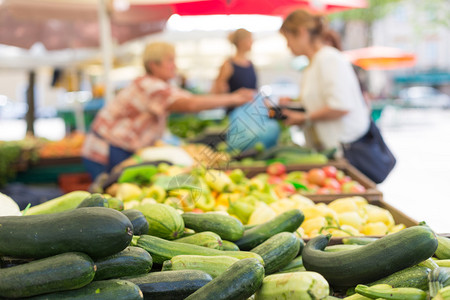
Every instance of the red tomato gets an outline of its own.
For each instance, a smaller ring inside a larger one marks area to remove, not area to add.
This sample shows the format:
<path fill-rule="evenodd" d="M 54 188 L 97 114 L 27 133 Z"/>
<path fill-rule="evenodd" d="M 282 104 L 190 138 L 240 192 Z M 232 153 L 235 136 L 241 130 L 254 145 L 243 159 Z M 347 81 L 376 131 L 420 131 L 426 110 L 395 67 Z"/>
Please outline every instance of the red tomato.
<path fill-rule="evenodd" d="M 320 186 L 323 186 L 324 182 L 326 178 L 326 174 L 325 173 L 322 169 L 318 168 L 314 168 L 310 170 L 309 169 L 307 177 L 309 182 Z"/>
<path fill-rule="evenodd" d="M 316 194 L 331 194 L 331 193 L 330 189 L 323 187 L 321 188 L 319 188 L 316 192 Z"/>
<path fill-rule="evenodd" d="M 275 176 L 279 176 L 285 173 L 286 173 L 286 166 L 279 162 L 274 162 L 268 166 L 266 170 L 267 174 Z"/>
<path fill-rule="evenodd" d="M 336 167 L 332 166 L 326 166 L 321 169 L 325 172 L 325 173 L 327 177 L 332 178 L 336 178 L 337 172 L 338 171 Z"/>
<path fill-rule="evenodd" d="M 366 191 L 365 187 L 360 184 L 359 182 L 355 181 L 350 181 L 343 184 L 342 185 L 342 191 L 345 193 L 362 193 Z"/>
<path fill-rule="evenodd" d="M 339 191 L 340 189 L 341 191 L 341 184 L 334 178 L 326 178 L 324 183 L 324 187 L 327 188 Z"/>
<path fill-rule="evenodd" d="M 268 184 L 275 185 L 279 184 L 283 182 L 282 178 L 278 176 L 270 176 L 267 181 Z"/>

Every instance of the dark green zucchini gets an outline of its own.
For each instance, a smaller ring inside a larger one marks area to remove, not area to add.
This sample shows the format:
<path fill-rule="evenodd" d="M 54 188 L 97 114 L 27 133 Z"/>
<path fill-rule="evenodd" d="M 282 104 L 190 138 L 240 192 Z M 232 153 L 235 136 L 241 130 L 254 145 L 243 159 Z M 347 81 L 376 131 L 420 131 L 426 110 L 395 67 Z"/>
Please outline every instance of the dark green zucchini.
<path fill-rule="evenodd" d="M 322 251 L 327 245 L 332 235 L 320 235 L 310 240 L 306 245 L 302 253 L 303 261 L 306 270 L 318 272 L 324 276 L 331 285 L 344 287 L 353 286 L 359 283 L 367 283 L 377 280 L 401 270 L 417 264 L 423 261 L 433 255 L 438 245 L 436 237 L 433 231 L 429 228 L 425 226 L 414 226 L 384 237 L 367 245 L 359 247 L 358 249 L 338 252 L 326 252 Z"/>
<path fill-rule="evenodd" d="M 343 244 L 350 245 L 366 245 L 375 241 L 379 239 L 378 238 L 370 237 L 347 237 L 342 239 Z"/>
<path fill-rule="evenodd" d="M 92 194 L 83 200 L 77 207 L 77 208 L 86 207 L 108 207 L 108 202 L 106 198 L 101 194 L 97 193 L 93 194 Z"/>
<path fill-rule="evenodd" d="M 0 217 L 0 254 L 14 257 L 41 258 L 67 252 L 83 252 L 94 258 L 103 257 L 116 253 L 124 249 L 130 244 L 133 234 L 132 225 L 128 218 L 120 212 L 109 208 L 93 207 L 85 207 L 69 211 L 46 215 L 18 216 L 12 216 Z"/>
<path fill-rule="evenodd" d="M 58 300 L 62 299 L 81 300 L 95 299 L 102 300 L 110 300 L 114 299 L 127 300 L 138 300 L 143 299 L 143 294 L 137 285 L 128 281 L 116 279 L 111 280 L 95 281 L 79 289 L 67 291 L 63 291 L 29 298 L 29 300 Z"/>
<path fill-rule="evenodd" d="M 175 256 L 180 255 L 192 255 L 215 256 L 228 256 L 240 259 L 247 258 L 255 258 L 264 263 L 262 258 L 257 253 L 242 251 L 226 251 L 208 248 L 196 245 L 180 243 L 166 240 L 157 237 L 146 235 L 141 235 L 137 242 L 137 246 L 143 248 L 151 254 L 154 263 L 161 264 Z"/>
<path fill-rule="evenodd" d="M 206 232 L 200 232 L 193 235 L 180 238 L 175 240 L 176 242 L 196 245 L 214 249 L 221 250 L 223 249 L 223 242 L 221 238 L 218 234 L 208 231 L 204 231 Z"/>
<path fill-rule="evenodd" d="M 232 242 L 226 240 L 222 240 L 222 250 L 227 251 L 238 251 L 240 250 L 238 246 Z"/>
<path fill-rule="evenodd" d="M 281 269 L 280 269 L 278 273 L 285 273 L 301 271 L 305 271 L 305 269 L 303 265 L 302 257 L 300 256 L 299 256 L 294 259 L 287 265 Z"/>
<path fill-rule="evenodd" d="M 28 263 L 33 260 L 31 259 L 21 258 L 17 258 L 13 257 L 3 256 L 4 257 L 0 257 L 0 268 L 7 268 L 23 264 Z"/>
<path fill-rule="evenodd" d="M 300 240 L 295 234 L 287 232 L 283 232 L 275 235 L 270 238 L 250 251 L 259 254 L 263 258 L 264 262 L 265 274 L 268 275 L 276 272 L 290 263 L 297 255 L 299 251 L 300 247 Z"/>
<path fill-rule="evenodd" d="M 428 290 L 428 275 L 431 271 L 429 268 L 420 266 L 414 266 L 398 271 L 388 276 L 378 280 L 367 285 L 372 286 L 378 284 L 388 284 L 394 288 L 401 287 L 407 287 L 418 288 L 422 290 Z"/>
<path fill-rule="evenodd" d="M 147 273 L 151 270 L 153 262 L 150 254 L 142 248 L 129 246 L 120 252 L 107 257 L 102 258 L 95 260 L 95 265 L 98 267 L 95 275 L 94 280 L 102 280 L 127 276 L 133 276 Z"/>
<path fill-rule="evenodd" d="M 196 232 L 212 231 L 217 234 L 223 239 L 231 241 L 235 241 L 242 237 L 244 230 L 243 224 L 240 221 L 233 217 L 216 213 L 184 213 L 182 215 L 186 228 L 192 229 Z"/>
<path fill-rule="evenodd" d="M 297 230 L 304 220 L 304 216 L 302 212 L 298 209 L 294 209 L 283 213 L 268 221 L 264 223 L 245 231 L 241 239 L 240 239 L 234 243 L 242 250 L 249 250 L 254 248 L 272 236 L 278 233 L 283 232 L 293 232 Z"/>
<path fill-rule="evenodd" d="M 211 281 L 212 277 L 208 274 L 202 271 L 196 270 L 179 270 L 175 271 L 154 272 L 143 275 L 131 277 L 124 277 L 123 279 L 138 285 L 144 296 L 144 299 L 173 300 L 184 299 Z"/>
<path fill-rule="evenodd" d="M 1 270 L 0 275 L 0 297 L 13 298 L 26 297 L 55 292 L 80 288 L 88 284 L 93 280 L 95 273 L 95 268 L 94 261 L 84 253 L 70 252 L 38 260 Z"/>
<path fill-rule="evenodd" d="M 143 234 L 147 234 L 149 229 L 149 225 L 147 220 L 143 213 L 141 211 L 134 209 L 126 209 L 128 210 L 123 210 L 122 213 L 126 215 L 131 222 L 133 226 L 133 234 L 138 236 Z"/>
<path fill-rule="evenodd" d="M 262 284 L 264 277 L 264 266 L 256 259 L 250 258 L 241 260 L 235 263 L 223 273 L 201 288 L 185 299 L 187 300 L 245 300 L 256 292 Z"/>

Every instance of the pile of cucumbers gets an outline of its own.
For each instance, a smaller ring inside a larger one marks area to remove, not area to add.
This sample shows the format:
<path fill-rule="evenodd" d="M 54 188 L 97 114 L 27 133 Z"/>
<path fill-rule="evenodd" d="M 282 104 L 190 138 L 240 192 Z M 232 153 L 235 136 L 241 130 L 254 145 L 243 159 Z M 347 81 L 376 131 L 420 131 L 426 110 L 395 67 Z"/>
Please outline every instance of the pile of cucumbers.
<path fill-rule="evenodd" d="M 306 243 L 295 233 L 305 219 L 303 213 L 297 209 L 289 210 L 262 224 L 248 228 L 231 216 L 215 212 L 203 213 L 180 213 L 168 205 L 153 204 L 124 211 L 121 205 L 113 205 L 98 194 L 93 194 L 78 202 L 78 206 L 34 215 L 0 217 L 0 299 L 186 299 L 243 300 L 253 297 L 257 300 L 276 299 L 333 299 L 331 291 L 349 291 L 348 300 L 369 299 L 425 299 L 429 296 L 435 299 L 447 299 L 450 282 L 450 239 L 436 236 L 428 226 L 414 226 L 379 239 L 351 238 L 344 240 L 345 245 L 329 246 L 330 235 L 319 235 Z M 433 254 L 440 260 L 431 260 Z"/>

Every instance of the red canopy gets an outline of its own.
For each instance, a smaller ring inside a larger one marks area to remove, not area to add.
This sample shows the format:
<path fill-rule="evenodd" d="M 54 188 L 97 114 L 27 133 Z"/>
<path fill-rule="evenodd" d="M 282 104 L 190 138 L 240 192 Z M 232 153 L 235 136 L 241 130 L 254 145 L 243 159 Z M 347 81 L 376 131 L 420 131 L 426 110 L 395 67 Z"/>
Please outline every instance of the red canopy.
<path fill-rule="evenodd" d="M 293 10 L 301 8 L 316 12 L 324 13 L 328 13 L 355 8 L 366 8 L 368 5 L 366 0 L 210 0 L 200 2 L 184 3 L 174 4 L 174 12 L 180 15 L 203 15 L 226 14 L 256 14 L 278 16 L 285 16 Z"/>

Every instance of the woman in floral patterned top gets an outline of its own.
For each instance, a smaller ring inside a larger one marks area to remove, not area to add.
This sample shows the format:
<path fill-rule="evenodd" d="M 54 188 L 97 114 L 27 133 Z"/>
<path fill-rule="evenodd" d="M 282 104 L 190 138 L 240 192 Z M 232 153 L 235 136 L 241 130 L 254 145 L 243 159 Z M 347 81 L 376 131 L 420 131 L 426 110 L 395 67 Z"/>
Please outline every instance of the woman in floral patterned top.
<path fill-rule="evenodd" d="M 241 89 L 231 94 L 223 94 L 195 95 L 174 86 L 168 82 L 176 76 L 175 49 L 171 44 L 160 42 L 155 42 L 148 45 L 145 50 L 143 59 L 146 75 L 135 80 L 128 86 L 119 92 L 116 97 L 99 111 L 91 126 L 91 130 L 88 134 L 82 150 L 83 161 L 88 171 L 94 179 L 101 172 L 108 172 L 116 165 L 130 156 L 138 149 L 152 145 L 161 138 L 166 128 L 167 115 L 171 112 L 193 112 L 220 107 L 232 107 L 241 105 L 253 99 L 254 90 L 248 89 Z"/>

